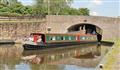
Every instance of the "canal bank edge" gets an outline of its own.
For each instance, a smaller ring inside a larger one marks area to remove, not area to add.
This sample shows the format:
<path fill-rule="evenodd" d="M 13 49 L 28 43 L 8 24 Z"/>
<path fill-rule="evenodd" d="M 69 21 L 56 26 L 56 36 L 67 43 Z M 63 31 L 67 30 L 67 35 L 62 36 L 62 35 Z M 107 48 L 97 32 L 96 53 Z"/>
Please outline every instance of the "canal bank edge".
<path fill-rule="evenodd" d="M 111 48 L 107 54 L 106 54 L 102 60 L 98 65 L 95 70 L 118 70 L 120 67 L 120 63 L 119 65 L 120 61 L 120 57 L 119 59 L 120 54 L 119 50 L 120 52 L 120 40 L 117 40 L 115 45 L 112 47 Z"/>

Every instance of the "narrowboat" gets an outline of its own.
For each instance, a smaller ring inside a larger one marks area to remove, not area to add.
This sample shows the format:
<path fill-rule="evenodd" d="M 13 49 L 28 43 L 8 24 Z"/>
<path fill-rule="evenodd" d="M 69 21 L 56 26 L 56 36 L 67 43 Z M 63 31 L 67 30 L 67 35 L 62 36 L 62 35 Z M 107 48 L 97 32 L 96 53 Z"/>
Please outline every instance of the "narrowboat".
<path fill-rule="evenodd" d="M 71 34 L 70 33 L 62 34 L 55 34 L 41 33 L 31 33 L 29 37 L 25 39 L 23 46 L 25 50 L 30 50 L 41 49 L 50 48 L 62 46 L 75 45 L 77 45 L 83 43 L 93 42 L 97 42 L 97 35 L 93 34 L 83 34 L 77 33 L 73 34 L 75 33 Z"/>

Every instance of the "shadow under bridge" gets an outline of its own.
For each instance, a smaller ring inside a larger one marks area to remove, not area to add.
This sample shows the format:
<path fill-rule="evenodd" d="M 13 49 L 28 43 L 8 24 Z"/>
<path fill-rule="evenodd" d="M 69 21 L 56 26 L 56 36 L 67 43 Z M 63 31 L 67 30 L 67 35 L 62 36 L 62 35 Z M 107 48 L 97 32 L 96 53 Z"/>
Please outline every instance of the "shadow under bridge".
<path fill-rule="evenodd" d="M 66 30 L 70 33 L 75 33 L 88 34 L 96 34 L 97 36 L 98 41 L 100 42 L 102 39 L 102 32 L 103 30 L 99 27 L 95 25 L 87 23 L 78 23 L 80 24 L 76 24 L 71 26 Z"/>

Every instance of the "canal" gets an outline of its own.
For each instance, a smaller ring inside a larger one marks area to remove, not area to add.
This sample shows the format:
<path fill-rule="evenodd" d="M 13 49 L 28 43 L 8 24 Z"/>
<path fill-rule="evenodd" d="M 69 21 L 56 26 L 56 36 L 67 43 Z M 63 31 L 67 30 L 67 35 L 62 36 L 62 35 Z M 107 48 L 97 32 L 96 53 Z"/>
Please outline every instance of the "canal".
<path fill-rule="evenodd" d="M 86 44 L 71 46 L 66 47 L 52 48 L 41 50 L 31 50 L 27 51 L 23 50 L 23 49 L 21 44 L 9 45 L 0 45 L 0 70 L 94 70 L 95 68 L 99 63 L 102 59 L 112 46 L 113 45 L 105 44 L 105 43 L 100 45 L 96 44 Z"/>

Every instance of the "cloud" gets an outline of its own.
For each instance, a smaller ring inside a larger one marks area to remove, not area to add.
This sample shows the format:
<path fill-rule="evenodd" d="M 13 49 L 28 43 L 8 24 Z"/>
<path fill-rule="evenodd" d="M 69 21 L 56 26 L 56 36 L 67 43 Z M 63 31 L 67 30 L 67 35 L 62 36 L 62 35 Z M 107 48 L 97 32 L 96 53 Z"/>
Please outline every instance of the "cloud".
<path fill-rule="evenodd" d="M 97 16 L 98 14 L 98 13 L 94 11 L 95 12 L 90 12 L 90 15 Z"/>
<path fill-rule="evenodd" d="M 100 5 L 104 2 L 101 0 L 92 0 L 91 2 L 97 5 Z"/>

